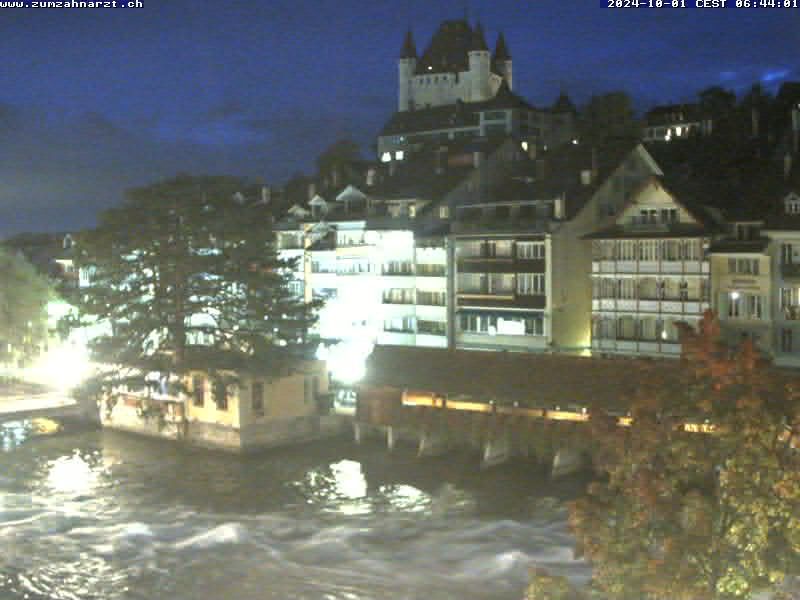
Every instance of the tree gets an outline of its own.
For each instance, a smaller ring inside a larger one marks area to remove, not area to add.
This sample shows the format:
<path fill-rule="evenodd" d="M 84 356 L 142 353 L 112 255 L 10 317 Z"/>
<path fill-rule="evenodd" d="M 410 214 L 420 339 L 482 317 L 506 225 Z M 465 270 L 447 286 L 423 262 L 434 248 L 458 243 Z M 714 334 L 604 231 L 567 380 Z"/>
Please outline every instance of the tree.
<path fill-rule="evenodd" d="M 631 100 L 626 92 L 612 92 L 598 96 L 593 96 L 581 111 L 579 117 L 579 134 L 582 142 L 593 144 L 601 144 L 607 140 L 624 138 L 629 139 L 638 138 L 640 133 L 640 127 L 635 118 Z"/>
<path fill-rule="evenodd" d="M 125 205 L 104 212 L 97 228 L 77 237 L 76 265 L 90 275 L 90 285 L 82 290 L 78 304 L 81 326 L 105 326 L 105 330 L 90 343 L 94 360 L 109 366 L 101 382 L 106 388 L 121 383 L 140 388 L 148 371 L 181 375 L 192 368 L 213 372 L 255 368 L 262 372 L 279 373 L 315 348 L 307 330 L 314 323 L 313 305 L 306 305 L 289 290 L 291 263 L 277 257 L 269 209 L 243 181 L 232 177 L 182 177 L 130 191 Z"/>
<path fill-rule="evenodd" d="M 603 479 L 591 484 L 588 495 L 574 503 L 570 520 L 578 540 L 578 549 L 594 563 L 593 586 L 609 597 L 625 599 L 675 599 L 698 600 L 750 598 L 756 591 L 774 586 L 788 573 L 798 573 L 800 559 L 800 454 L 797 447 L 800 433 L 800 412 L 796 395 L 781 392 L 781 387 L 759 358 L 750 341 L 733 350 L 722 345 L 717 321 L 709 312 L 697 332 L 685 327 L 682 333 L 684 379 L 673 383 L 656 378 L 631 401 L 632 428 L 619 428 L 613 419 L 593 415 L 593 428 Z M 714 425 L 711 433 L 688 432 L 681 425 L 687 418 Z"/>
<path fill-rule="evenodd" d="M 47 339 L 47 305 L 51 297 L 51 287 L 49 281 L 43 276 L 38 274 L 32 265 L 20 255 L 12 254 L 0 249 L 0 359 L 4 362 L 15 360 L 26 361 L 35 356 L 41 346 Z"/>

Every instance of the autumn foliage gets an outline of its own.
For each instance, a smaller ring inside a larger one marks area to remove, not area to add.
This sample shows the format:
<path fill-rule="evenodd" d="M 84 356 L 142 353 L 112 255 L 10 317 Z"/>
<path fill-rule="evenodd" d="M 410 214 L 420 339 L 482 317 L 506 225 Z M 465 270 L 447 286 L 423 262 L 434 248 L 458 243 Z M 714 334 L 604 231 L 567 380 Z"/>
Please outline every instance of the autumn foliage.
<path fill-rule="evenodd" d="M 632 427 L 618 427 L 615 420 L 603 415 L 592 415 L 598 476 L 585 497 L 573 504 L 570 521 L 578 541 L 578 552 L 593 563 L 593 587 L 604 597 L 618 599 L 710 600 L 752 597 L 756 592 L 778 586 L 787 574 L 800 574 L 800 404 L 785 378 L 766 365 L 748 340 L 735 349 L 722 343 L 717 320 L 709 312 L 696 330 L 683 327 L 682 377 L 667 380 L 654 373 L 631 401 Z M 686 431 L 684 423 L 711 424 L 712 432 Z"/>

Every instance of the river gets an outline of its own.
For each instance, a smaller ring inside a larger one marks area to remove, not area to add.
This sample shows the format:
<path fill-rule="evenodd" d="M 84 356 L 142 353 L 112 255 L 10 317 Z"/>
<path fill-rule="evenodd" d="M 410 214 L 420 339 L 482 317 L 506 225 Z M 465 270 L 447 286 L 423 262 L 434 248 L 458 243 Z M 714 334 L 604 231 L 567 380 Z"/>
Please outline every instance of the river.
<path fill-rule="evenodd" d="M 84 429 L 34 436 L 25 422 L 0 424 L 0 597 L 4 600 L 80 599 L 217 600 L 311 599 L 315 600 L 416 599 L 521 599 L 530 566 L 537 565 L 581 583 L 589 577 L 588 566 L 572 558 L 572 541 L 567 529 L 565 502 L 579 494 L 585 482 L 577 478 L 551 482 L 528 463 L 520 462 L 481 472 L 476 456 L 456 456 L 419 460 L 410 447 L 389 453 L 380 444 L 357 446 L 345 440 L 280 449 L 241 457 L 112 432 Z"/>

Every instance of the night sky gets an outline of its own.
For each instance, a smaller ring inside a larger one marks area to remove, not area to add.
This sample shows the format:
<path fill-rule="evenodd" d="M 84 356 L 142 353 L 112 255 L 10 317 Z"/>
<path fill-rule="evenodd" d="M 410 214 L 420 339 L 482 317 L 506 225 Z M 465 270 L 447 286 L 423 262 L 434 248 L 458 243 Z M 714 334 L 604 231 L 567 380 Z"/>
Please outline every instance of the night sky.
<path fill-rule="evenodd" d="M 67 230 L 93 225 L 97 211 L 120 201 L 125 189 L 183 172 L 245 175 L 280 184 L 294 172 L 311 171 L 315 157 L 331 142 L 346 135 L 358 141 L 368 156 L 372 139 L 396 105 L 396 62 L 405 29 L 411 24 L 420 53 L 441 20 L 464 16 L 464 1 L 266 0 L 143 0 L 143 9 L 0 9 L 0 237 L 20 231 Z M 470 17 L 482 21 L 492 48 L 498 30 L 504 30 L 514 61 L 515 90 L 537 105 L 550 104 L 563 88 L 580 104 L 591 95 L 621 88 L 630 92 L 640 110 L 654 103 L 690 100 L 698 89 L 718 83 L 741 93 L 758 80 L 773 90 L 784 80 L 800 79 L 800 9 L 646 9 L 608 10 L 594 0 L 470 0 Z"/>

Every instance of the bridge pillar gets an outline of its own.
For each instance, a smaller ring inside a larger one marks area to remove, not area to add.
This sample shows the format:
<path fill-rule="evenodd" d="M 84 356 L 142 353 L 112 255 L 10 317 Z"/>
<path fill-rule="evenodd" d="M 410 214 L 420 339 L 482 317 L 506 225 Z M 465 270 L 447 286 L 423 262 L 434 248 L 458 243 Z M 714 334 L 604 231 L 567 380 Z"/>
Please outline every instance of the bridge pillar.
<path fill-rule="evenodd" d="M 421 434 L 419 444 L 418 453 L 418 457 L 422 457 L 439 456 L 446 453 L 449 449 L 449 443 L 446 434 L 440 431 L 436 431 L 426 430 Z"/>
<path fill-rule="evenodd" d="M 512 458 L 514 453 L 511 438 L 507 431 L 490 437 L 483 447 L 481 467 L 483 469 L 495 466 L 506 462 Z"/>
<path fill-rule="evenodd" d="M 584 454 L 579 450 L 571 448 L 562 448 L 557 451 L 553 460 L 551 475 L 552 479 L 576 473 L 582 470 L 586 465 Z"/>
<path fill-rule="evenodd" d="M 393 426 L 388 426 L 386 432 L 387 438 L 387 447 L 389 451 L 393 451 L 395 447 L 397 439 L 397 432 Z"/>

